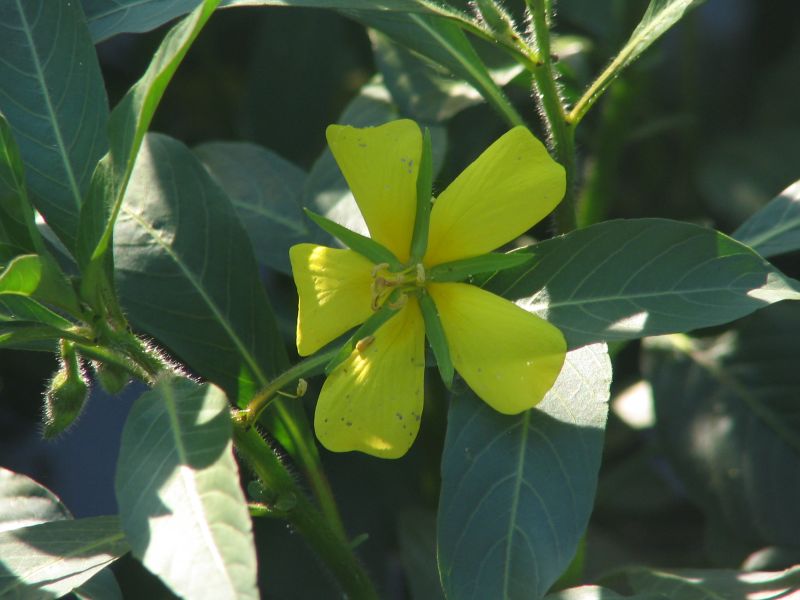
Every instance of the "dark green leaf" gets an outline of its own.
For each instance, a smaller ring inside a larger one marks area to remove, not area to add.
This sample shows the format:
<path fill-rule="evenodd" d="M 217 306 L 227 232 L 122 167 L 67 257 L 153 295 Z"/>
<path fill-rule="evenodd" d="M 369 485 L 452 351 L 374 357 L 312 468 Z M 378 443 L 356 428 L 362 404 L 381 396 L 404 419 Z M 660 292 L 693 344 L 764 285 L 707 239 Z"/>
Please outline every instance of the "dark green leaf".
<path fill-rule="evenodd" d="M 188 12 L 197 6 L 200 0 L 173 0 L 165 4 L 162 0 L 82 0 L 93 39 L 99 41 L 120 33 L 137 33 L 152 30 L 165 23 Z M 391 10 L 427 12 L 438 14 L 455 12 L 430 2 L 419 0 L 223 0 L 222 7 L 248 6 L 290 6 L 314 8 L 345 8 L 375 10 Z"/>
<path fill-rule="evenodd" d="M 800 298 L 800 284 L 784 276 L 749 248 L 716 231 L 687 223 L 657 219 L 609 221 L 540 243 L 527 249 L 535 257 L 530 265 L 497 273 L 486 285 L 487 289 L 514 300 L 525 309 L 543 316 L 562 330 L 570 348 L 597 341 L 627 339 L 685 331 L 732 321 L 779 300 Z"/>
<path fill-rule="evenodd" d="M 638 594 L 657 593 L 663 598 L 679 600 L 695 600 L 747 598 L 762 600 L 789 600 L 795 597 L 800 590 L 800 565 L 784 571 L 774 572 L 745 572 L 722 569 L 706 569 L 658 570 L 641 567 L 630 567 L 614 575 L 616 579 L 621 579 Z"/>
<path fill-rule="evenodd" d="M 107 100 L 96 55 L 79 2 L 54 2 L 50 0 L 17 0 L 1 3 L 0 8 L 0 37 L 3 41 L 3 51 L 0 57 L 0 107 L 14 132 L 25 167 L 25 174 L 30 197 L 49 225 L 69 249 L 73 249 L 77 235 L 79 214 L 95 165 L 106 149 Z"/>
<path fill-rule="evenodd" d="M 384 263 L 388 264 L 390 268 L 399 270 L 401 265 L 396 257 L 385 247 L 368 237 L 355 232 L 309 210 L 306 210 L 306 215 L 325 232 L 338 239 L 351 249 L 365 257 L 376 265 Z"/>
<path fill-rule="evenodd" d="M 289 247 L 309 238 L 309 229 L 299 205 L 306 173 L 268 149 L 247 143 L 205 143 L 192 149 L 229 197 L 250 237 L 257 258 L 260 263 L 286 273 L 291 272 L 288 256 Z"/>
<path fill-rule="evenodd" d="M 457 395 L 451 401 L 442 465 L 442 488 L 438 517 L 438 560 L 443 585 L 448 598 L 541 598 L 571 562 L 586 528 L 593 504 L 602 449 L 611 374 L 610 362 L 604 345 L 593 345 L 570 352 L 558 381 L 537 408 L 512 416 L 497 413 L 468 391 Z"/>
<path fill-rule="evenodd" d="M 455 282 L 462 281 L 478 274 L 495 273 L 502 270 L 520 267 L 532 260 L 531 254 L 526 252 L 518 252 L 514 253 L 492 253 L 436 265 L 429 269 L 426 276 L 428 280 L 439 282 Z"/>
<path fill-rule="evenodd" d="M 31 598 L 56 597 L 66 594 L 87 581 L 105 567 L 129 550 L 117 517 L 102 516 L 75 520 L 71 519 L 57 520 L 0 532 L 0 596 Z"/>
<path fill-rule="evenodd" d="M 644 371 L 653 388 L 657 419 L 656 427 L 663 446 L 690 494 L 723 529 L 753 550 L 768 545 L 797 545 L 800 527 L 800 422 L 796 399 L 800 398 L 800 374 L 795 359 L 800 351 L 800 341 L 796 334 L 800 321 L 800 304 L 782 303 L 754 314 L 717 339 L 693 341 L 685 336 L 670 336 L 648 340 Z"/>
<path fill-rule="evenodd" d="M 5 320 L 22 321 L 29 321 L 46 325 L 55 329 L 60 329 L 67 330 L 72 328 L 73 324 L 56 313 L 52 311 L 30 297 L 14 295 L 3 295 L 0 301 L 0 324 Z"/>
<path fill-rule="evenodd" d="M 55 352 L 57 339 L 62 337 L 61 332 L 57 329 L 34 322 L 20 321 L 4 321 L 0 312 L 0 348 L 7 348 Z"/>
<path fill-rule="evenodd" d="M 217 6 L 220 0 L 204 0 L 195 11 L 170 30 L 153 57 L 144 75 L 129 91 L 112 112 L 109 121 L 110 150 L 93 175 L 91 192 L 81 212 L 78 253 L 78 261 L 84 268 L 91 262 L 96 264 L 102 261 L 110 246 L 113 229 L 133 168 L 142 141 L 166 88 L 190 47 Z"/>
<path fill-rule="evenodd" d="M 732 234 L 734 238 L 749 246 L 764 257 L 769 257 L 793 251 L 800 249 L 800 180 L 791 185 L 760 210 L 753 215 Z"/>
<path fill-rule="evenodd" d="M 251 524 L 232 451 L 232 431 L 228 401 L 221 389 L 209 384 L 199 385 L 185 378 L 166 376 L 136 401 L 125 424 L 116 476 L 116 491 L 122 525 L 134 555 L 179 596 L 185 598 L 257 598 L 256 579 L 256 560 Z"/>
<path fill-rule="evenodd" d="M 28 199 L 24 178 L 23 165 L 18 148 L 6 120 L 0 112 L 0 264 L 20 254 L 35 253 L 43 249 L 43 244 L 35 225 L 33 208 Z"/>
<path fill-rule="evenodd" d="M 149 134 L 142 147 L 115 232 L 115 257 L 120 295 L 133 323 L 165 344 L 194 370 L 221 386 L 231 398 L 245 401 L 288 363 L 271 309 L 258 277 L 258 271 L 247 236 L 229 201 L 192 153 L 179 142 L 163 135 Z"/>

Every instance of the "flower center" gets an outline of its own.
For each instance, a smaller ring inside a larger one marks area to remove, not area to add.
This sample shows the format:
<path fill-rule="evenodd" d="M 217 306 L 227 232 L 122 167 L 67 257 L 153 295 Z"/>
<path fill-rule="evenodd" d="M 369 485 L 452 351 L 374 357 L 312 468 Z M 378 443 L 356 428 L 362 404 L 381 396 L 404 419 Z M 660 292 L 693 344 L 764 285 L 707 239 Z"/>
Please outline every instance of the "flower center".
<path fill-rule="evenodd" d="M 423 265 L 419 263 L 410 266 L 398 272 L 390 271 L 388 263 L 381 263 L 374 266 L 371 273 L 373 279 L 371 287 L 372 301 L 372 310 L 376 311 L 389 300 L 389 308 L 400 308 L 406 304 L 408 293 L 424 286 L 425 282 L 425 271 Z"/>

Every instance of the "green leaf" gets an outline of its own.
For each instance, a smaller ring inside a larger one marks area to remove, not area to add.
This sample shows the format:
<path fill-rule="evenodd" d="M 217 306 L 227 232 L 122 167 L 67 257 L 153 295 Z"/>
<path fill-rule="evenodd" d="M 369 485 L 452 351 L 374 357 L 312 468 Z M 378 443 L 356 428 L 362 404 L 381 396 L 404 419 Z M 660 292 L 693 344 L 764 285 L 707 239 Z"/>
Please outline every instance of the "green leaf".
<path fill-rule="evenodd" d="M 113 573 L 110 569 L 104 569 L 91 578 L 91 579 L 73 591 L 79 600 L 123 600 L 122 592 Z"/>
<path fill-rule="evenodd" d="M 619 340 L 691 330 L 732 321 L 779 300 L 800 298 L 800 284 L 784 276 L 752 250 L 719 232 L 687 223 L 658 219 L 608 221 L 555 238 L 528 248 L 534 258 L 530 265 L 501 272 L 491 278 L 485 286 L 489 290 L 516 301 L 523 308 L 542 316 L 561 329 L 571 348 L 597 341 Z"/>
<path fill-rule="evenodd" d="M 531 254 L 524 252 L 517 252 L 513 253 L 491 253 L 470 258 L 434 265 L 426 274 L 427 280 L 438 282 L 459 282 L 479 274 L 493 273 L 522 266 L 532 260 Z"/>
<path fill-rule="evenodd" d="M 42 270 L 42 262 L 39 256 L 35 255 L 21 255 L 12 260 L 0 273 L 0 295 L 11 294 L 26 296 L 31 296 L 36 290 L 41 280 Z"/>
<path fill-rule="evenodd" d="M 175 593 L 182 598 L 257 598 L 256 579 L 256 557 L 249 516 L 232 450 L 230 413 L 225 395 L 219 388 L 209 384 L 199 385 L 185 378 L 167 376 L 158 381 L 154 388 L 140 397 L 134 405 L 124 427 L 115 484 L 122 525 L 134 555 Z"/>
<path fill-rule="evenodd" d="M 311 220 L 327 233 L 338 239 L 348 247 L 366 258 L 375 264 L 387 263 L 393 269 L 400 270 L 402 266 L 396 257 L 384 246 L 368 237 L 355 232 L 313 212 L 306 209 L 305 213 Z"/>
<path fill-rule="evenodd" d="M 97 42 L 120 33 L 138 33 L 152 30 L 165 23 L 188 12 L 197 6 L 199 0 L 176 0 L 166 3 L 161 0 L 82 0 L 93 39 Z M 312 8 L 347 8 L 384 11 L 389 10 L 428 12 L 439 14 L 453 13 L 453 11 L 424 0 L 223 0 L 222 7 L 250 6 L 290 6 Z"/>
<path fill-rule="evenodd" d="M 431 208 L 433 196 L 432 187 L 433 182 L 432 149 L 430 132 L 427 126 L 424 130 L 421 156 L 417 184 L 417 195 L 416 212 L 411 245 L 411 262 L 415 263 L 421 261 L 427 249 Z"/>
<path fill-rule="evenodd" d="M 293 245 L 308 239 L 309 229 L 299 204 L 306 175 L 304 171 L 267 149 L 248 143 L 228 143 L 219 142 L 204 144 L 193 149 L 199 159 L 229 197 L 241 221 L 248 233 L 258 262 L 288 274 L 292 271 L 288 257 L 289 248 Z"/>
<path fill-rule="evenodd" d="M 46 325 L 57 330 L 68 330 L 72 328 L 73 323 L 57 314 L 30 297 L 9 294 L 3 295 L 0 299 L 0 324 L 5 320 L 16 321 L 29 321 Z"/>
<path fill-rule="evenodd" d="M 569 565 L 584 533 L 592 510 L 602 449 L 611 374 L 610 362 L 604 345 L 592 345 L 568 353 L 565 366 L 556 383 L 538 407 L 515 416 L 497 413 L 468 391 L 457 395 L 451 401 L 442 464 L 442 487 L 438 518 L 438 562 L 447 598 L 541 598 Z"/>
<path fill-rule="evenodd" d="M 4 40 L 0 66 L 0 109 L 5 115 L 16 137 L 25 166 L 25 174 L 30 197 L 49 225 L 70 250 L 74 248 L 81 205 L 88 190 L 92 171 L 106 149 L 107 99 L 96 55 L 79 2 L 54 2 L 50 0 L 12 0 L 0 4 L 0 39 Z"/>
<path fill-rule="evenodd" d="M 640 22 L 631 35 L 629 39 L 607 67 L 590 86 L 573 110 L 570 115 L 580 120 L 591 105 L 599 98 L 622 71 L 636 60 L 644 51 L 664 34 L 683 17 L 687 10 L 704 0 L 651 0 Z"/>
<path fill-rule="evenodd" d="M 753 215 L 732 234 L 734 238 L 749 246 L 764 257 L 769 257 L 793 251 L 800 249 L 800 180 L 787 188 L 765 206 Z"/>
<path fill-rule="evenodd" d="M 800 522 L 800 416 L 797 410 L 797 400 L 800 396 L 800 375 L 794 359 L 800 352 L 800 341 L 796 335 L 800 322 L 800 304 L 780 303 L 750 316 L 717 338 L 694 341 L 684 336 L 671 336 L 646 340 L 647 353 L 643 364 L 645 374 L 653 388 L 657 419 L 656 430 L 673 465 L 690 495 L 725 532 L 742 541 L 753 550 L 768 545 L 796 545 Z"/>
<path fill-rule="evenodd" d="M 13 137 L 10 127 L 4 116 L 0 112 L 0 263 L 4 263 L 17 255 L 43 251 L 43 244 L 35 224 L 33 208 L 29 201 L 24 178 L 23 165 L 16 142 Z"/>
<path fill-rule="evenodd" d="M 456 77 L 464 80 L 474 87 L 496 111 L 512 126 L 524 124 L 524 121 L 500 88 L 491 77 L 490 73 L 458 24 L 446 18 L 421 14 L 368 11 L 340 10 L 344 14 L 349 16 L 370 27 L 377 29 L 400 44 L 446 68 Z"/>
<path fill-rule="evenodd" d="M 115 234 L 115 259 L 120 296 L 133 323 L 165 344 L 195 371 L 222 387 L 231 398 L 245 401 L 288 363 L 272 312 L 258 277 L 258 270 L 246 233 L 227 198 L 189 149 L 173 138 L 149 133 L 139 155 Z"/>
<path fill-rule="evenodd" d="M 794 597 L 800 589 L 800 565 L 783 571 L 769 572 L 746 572 L 724 569 L 682 569 L 678 570 L 650 569 L 643 567 L 629 567 L 615 574 L 614 579 L 622 580 L 637 593 L 658 593 L 662 598 L 685 600 L 706 600 L 712 598 L 750 598 L 764 600 L 788 599 Z"/>
<path fill-rule="evenodd" d="M 81 585 L 129 550 L 119 524 L 119 519 L 113 515 L 81 519 L 53 521 L 0 533 L 0 595 L 21 595 L 35 598 L 61 596 Z"/>
<path fill-rule="evenodd" d="M 0 531 L 8 532 L 54 521 L 72 520 L 72 516 L 66 507 L 51 491 L 24 475 L 0 468 Z M 107 569 L 103 569 L 78 588 L 73 590 L 80 598 L 87 597 L 110 599 L 121 598 L 121 594 L 111 571 Z M 2 582 L 5 576 L 17 579 L 16 593 L 26 597 L 30 594 L 40 598 L 42 586 L 36 586 L 32 589 L 16 576 L 9 573 L 5 570 L 7 556 L 0 550 L 0 590 L 6 582 Z M 62 578 L 56 585 L 59 590 L 47 588 L 54 593 L 64 593 L 69 592 L 73 584 Z M 101 585 L 104 595 L 86 596 L 82 593 L 86 588 L 90 591 Z"/>
<path fill-rule="evenodd" d="M 170 30 L 153 57 L 144 75 L 128 92 L 112 112 L 109 121 L 110 150 L 93 174 L 91 192 L 81 212 L 78 253 L 79 264 L 85 268 L 93 262 L 93 271 L 99 271 L 104 257 L 110 246 L 113 229 L 142 141 L 166 88 L 190 47 L 217 6 L 220 0 L 204 0 L 196 10 Z M 97 272 L 86 275 L 90 279 L 102 277 Z M 89 286 L 96 284 L 90 280 Z"/>

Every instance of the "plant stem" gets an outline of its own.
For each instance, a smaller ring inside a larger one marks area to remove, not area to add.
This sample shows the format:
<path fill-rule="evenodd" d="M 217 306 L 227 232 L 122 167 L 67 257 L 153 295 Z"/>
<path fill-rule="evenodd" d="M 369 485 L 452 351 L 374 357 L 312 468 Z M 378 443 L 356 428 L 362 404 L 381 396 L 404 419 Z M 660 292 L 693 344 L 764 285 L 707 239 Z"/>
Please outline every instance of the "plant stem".
<path fill-rule="evenodd" d="M 545 0 L 526 0 L 532 21 L 532 35 L 539 61 L 531 71 L 542 115 L 550 137 L 551 151 L 566 171 L 566 190 L 564 198 L 557 208 L 554 214 L 557 233 L 566 233 L 575 229 L 577 225 L 575 194 L 575 178 L 576 164 L 574 140 L 574 126 L 568 121 L 566 111 L 558 90 L 551 58 L 550 35 L 548 24 L 548 7 L 550 3 Z"/>
<path fill-rule="evenodd" d="M 239 453 L 253 469 L 268 493 L 272 494 L 276 500 L 284 506 L 291 505 L 286 511 L 286 518 L 314 549 L 336 578 L 347 598 L 358 599 L 377 599 L 378 595 L 370 579 L 358 561 L 347 541 L 332 527 L 330 522 L 318 511 L 299 488 L 293 478 L 268 445 L 255 430 L 234 419 L 234 440 Z"/>

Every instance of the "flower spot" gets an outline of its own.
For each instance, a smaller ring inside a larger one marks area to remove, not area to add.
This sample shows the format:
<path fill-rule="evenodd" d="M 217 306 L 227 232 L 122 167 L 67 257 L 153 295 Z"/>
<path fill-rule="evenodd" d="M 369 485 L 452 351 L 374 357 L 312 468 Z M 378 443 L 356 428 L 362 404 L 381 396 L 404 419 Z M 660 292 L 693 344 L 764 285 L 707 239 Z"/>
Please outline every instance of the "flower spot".
<path fill-rule="evenodd" d="M 346 424 L 347 427 L 351 427 L 353 423 L 351 421 L 347 421 Z"/>
<path fill-rule="evenodd" d="M 396 413 L 396 416 L 398 420 L 403 420 L 403 416 L 400 412 Z"/>

